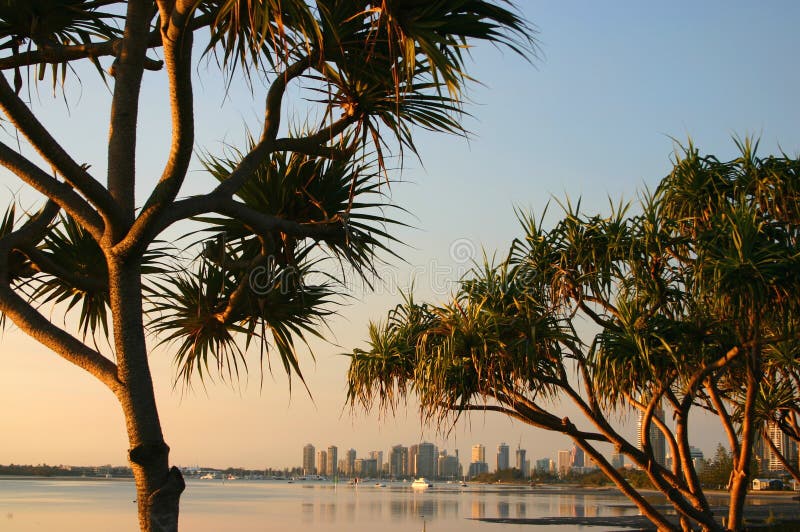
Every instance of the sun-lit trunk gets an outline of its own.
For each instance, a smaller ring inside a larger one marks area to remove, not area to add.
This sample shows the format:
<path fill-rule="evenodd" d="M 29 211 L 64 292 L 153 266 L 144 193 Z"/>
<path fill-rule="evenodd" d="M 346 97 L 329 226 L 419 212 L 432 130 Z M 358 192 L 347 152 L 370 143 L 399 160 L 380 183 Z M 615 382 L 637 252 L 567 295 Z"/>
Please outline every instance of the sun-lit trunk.
<path fill-rule="evenodd" d="M 643 495 L 633 488 L 621 474 L 607 461 L 603 455 L 585 441 L 577 438 L 573 438 L 577 446 L 581 448 L 594 462 L 603 473 L 616 485 L 619 490 L 633 502 L 644 516 L 657 526 L 660 531 L 675 531 L 679 529 L 669 521 L 646 500 Z"/>
<path fill-rule="evenodd" d="M 136 482 L 139 523 L 142 532 L 175 532 L 178 528 L 178 508 L 180 495 L 184 488 L 184 482 L 179 469 L 169 467 L 169 449 L 164 440 L 157 410 L 148 360 L 142 316 L 142 296 L 139 266 L 111 260 L 109 264 L 110 302 L 113 319 L 115 349 L 118 363 L 119 378 L 122 384 L 117 394 L 124 413 L 129 441 L 129 460 Z"/>
<path fill-rule="evenodd" d="M 746 496 L 750 481 L 750 466 L 755 433 L 755 408 L 761 377 L 760 369 L 761 365 L 759 349 L 757 345 L 752 348 L 748 362 L 747 373 L 747 384 L 746 395 L 741 424 L 741 444 L 738 456 L 734 454 L 734 458 L 730 492 L 730 502 L 727 525 L 729 530 L 741 530 L 743 526 L 743 514 Z"/>

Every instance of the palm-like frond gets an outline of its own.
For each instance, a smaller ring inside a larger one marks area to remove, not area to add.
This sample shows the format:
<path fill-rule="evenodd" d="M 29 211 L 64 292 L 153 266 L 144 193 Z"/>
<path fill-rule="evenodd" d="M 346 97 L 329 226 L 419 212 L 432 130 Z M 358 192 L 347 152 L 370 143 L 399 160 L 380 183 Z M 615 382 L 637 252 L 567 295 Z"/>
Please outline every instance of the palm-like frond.
<path fill-rule="evenodd" d="M 178 379 L 189 385 L 196 371 L 202 381 L 208 372 L 210 357 L 220 373 L 231 378 L 239 376 L 239 365 L 246 369 L 246 360 L 234 337 L 234 332 L 247 332 L 244 328 L 218 318 L 226 304 L 226 294 L 235 289 L 235 280 L 226 271 L 205 262 L 197 274 L 186 273 L 170 277 L 166 282 L 158 283 L 160 297 L 151 299 L 150 315 L 154 317 L 149 326 L 156 333 L 162 336 L 161 343 L 177 343 L 175 362 L 178 367 Z"/>
<path fill-rule="evenodd" d="M 220 48 L 222 63 L 230 68 L 232 73 L 240 66 L 248 76 L 250 70 L 265 63 L 272 70 L 283 64 L 296 52 L 306 52 L 320 42 L 320 32 L 317 20 L 309 3 L 303 0 L 203 0 L 198 3 L 198 10 L 213 17 L 211 36 L 205 53 L 212 53 Z"/>
<path fill-rule="evenodd" d="M 84 336 L 90 332 L 94 334 L 100 328 L 103 335 L 108 337 L 108 308 L 109 302 L 107 265 L 104 254 L 93 238 L 77 223 L 70 217 L 63 215 L 47 234 L 41 247 L 42 254 L 69 275 L 46 275 L 41 277 L 30 298 L 41 304 L 66 302 L 66 313 L 77 307 L 80 311 L 78 327 Z"/>
<path fill-rule="evenodd" d="M 74 219 L 68 216 L 62 216 L 50 228 L 37 250 L 46 264 L 32 264 L 37 274 L 35 281 L 30 284 L 35 288 L 30 292 L 31 300 L 40 305 L 66 303 L 65 313 L 79 309 L 78 328 L 84 337 L 90 333 L 94 336 L 98 331 L 108 337 L 108 311 L 109 299 L 107 262 L 102 250 L 90 234 L 83 229 Z M 161 273 L 169 268 L 162 261 L 169 253 L 168 249 L 155 245 L 145 252 L 140 268 L 141 273 L 145 276 Z"/>
<path fill-rule="evenodd" d="M 298 342 L 305 344 L 309 336 L 320 336 L 319 330 L 324 320 L 332 311 L 332 291 L 327 284 L 306 284 L 303 279 L 314 276 L 308 263 L 298 267 L 281 267 L 273 262 L 242 269 L 227 269 L 208 259 L 199 259 L 199 267 L 194 271 L 181 274 L 176 279 L 171 275 L 158 282 L 159 292 L 151 297 L 150 328 L 161 339 L 161 343 L 175 346 L 175 361 L 178 367 L 177 380 L 188 386 L 196 374 L 203 382 L 213 368 L 226 380 L 238 380 L 248 369 L 246 350 L 255 338 L 260 346 L 261 364 L 271 365 L 270 352 L 275 350 L 287 375 L 296 375 L 303 381 L 299 360 Z"/>
<path fill-rule="evenodd" d="M 254 175 L 237 193 L 237 197 L 247 206 L 261 213 L 300 223 L 341 223 L 342 231 L 320 240 L 331 254 L 354 269 L 367 282 L 381 251 L 394 256 L 388 245 L 398 241 L 387 227 L 405 225 L 397 220 L 385 215 L 386 210 L 399 209 L 386 201 L 378 171 L 374 163 L 367 159 L 332 160 L 282 152 L 277 152 L 259 166 Z M 249 258 L 253 258 L 255 253 L 266 253 L 284 264 L 298 263 L 311 250 L 305 245 L 277 232 L 271 235 L 259 235 L 266 240 L 255 244 L 256 236 L 241 222 L 236 220 L 206 217 L 200 220 L 210 225 L 206 230 L 214 235 L 212 239 L 249 245 Z M 218 180 L 224 181 L 239 162 L 242 153 L 233 150 L 230 158 L 206 157 L 204 164 L 208 172 Z"/>
<path fill-rule="evenodd" d="M 57 45 L 86 45 L 93 42 L 109 40 L 121 36 L 122 31 L 115 22 L 121 18 L 109 8 L 110 2 L 98 0 L 1 0 L 0 8 L 0 49 L 10 49 L 13 55 L 17 55 L 21 48 L 34 46 L 38 49 L 47 49 Z M 67 71 L 67 62 L 52 65 L 53 84 L 58 83 L 58 70 L 60 65 L 62 81 Z M 43 79 L 48 64 L 42 62 L 39 66 L 38 79 Z M 22 81 L 20 71 L 16 70 L 15 86 L 20 90 Z M 97 58 L 90 57 L 101 76 L 104 72 Z"/>

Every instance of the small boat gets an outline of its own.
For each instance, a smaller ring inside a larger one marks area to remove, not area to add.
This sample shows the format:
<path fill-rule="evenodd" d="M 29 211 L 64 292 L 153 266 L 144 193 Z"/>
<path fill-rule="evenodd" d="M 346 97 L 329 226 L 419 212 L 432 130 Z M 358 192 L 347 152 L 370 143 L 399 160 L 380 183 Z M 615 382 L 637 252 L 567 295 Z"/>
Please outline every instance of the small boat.
<path fill-rule="evenodd" d="M 428 482 L 424 477 L 420 477 L 413 482 L 411 487 L 415 489 L 425 489 L 431 487 L 433 487 L 433 484 Z"/>
<path fill-rule="evenodd" d="M 212 480 L 215 478 L 214 474 L 210 473 L 207 473 L 199 477 L 202 480 Z"/>

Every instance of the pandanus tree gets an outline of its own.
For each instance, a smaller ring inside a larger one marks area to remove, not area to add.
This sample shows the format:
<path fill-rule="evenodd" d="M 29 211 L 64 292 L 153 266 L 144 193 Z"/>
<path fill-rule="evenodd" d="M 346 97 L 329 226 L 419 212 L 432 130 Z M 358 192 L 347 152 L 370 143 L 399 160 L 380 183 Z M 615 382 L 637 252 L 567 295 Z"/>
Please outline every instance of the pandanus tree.
<path fill-rule="evenodd" d="M 568 435 L 659 529 L 740 529 L 753 443 L 758 425 L 757 397 L 767 383 L 767 352 L 787 340 L 794 328 L 797 301 L 790 295 L 800 287 L 796 220 L 786 220 L 772 203 L 795 189 L 797 161 L 784 156 L 758 159 L 750 143 L 741 143 L 742 155 L 729 163 L 702 155 L 691 145 L 676 156 L 674 168 L 653 194 L 645 194 L 634 214 L 632 205 L 611 205 L 611 215 L 588 216 L 567 202 L 563 218 L 547 231 L 533 216 L 520 214 L 525 237 L 514 241 L 505 260 L 477 268 L 463 279 L 450 302 L 439 305 L 415 302 L 412 295 L 390 312 L 385 322 L 370 324 L 367 348 L 353 350 L 348 377 L 348 400 L 353 407 L 393 409 L 411 394 L 418 396 L 422 416 L 441 428 L 469 411 L 495 411 L 542 429 Z M 714 516 L 694 468 L 690 451 L 689 418 L 699 409 L 716 413 L 730 440 L 734 461 L 728 516 Z M 602 452 L 610 445 L 628 457 L 663 494 L 680 520 L 675 522 L 648 501 L 611 465 Z M 641 422 L 636 439 L 627 438 L 612 419 L 635 412 Z M 663 439 L 673 463 L 667 464 L 662 453 L 656 452 L 654 438 Z"/>
<path fill-rule="evenodd" d="M 0 4 L 0 103 L 5 118 L 4 129 L 18 132 L 19 143 L 0 142 L 0 165 L 44 199 L 38 213 L 9 207 L 0 229 L 0 311 L 4 319 L 105 384 L 122 406 L 129 440 L 129 459 L 136 481 L 140 528 L 146 531 L 177 530 L 179 497 L 185 485 L 177 468 L 171 468 L 153 391 L 146 329 L 174 352 L 179 380 L 215 373 L 231 379 L 247 369 L 247 347 L 261 354 L 260 365 L 275 356 L 289 374 L 300 375 L 297 345 L 316 333 L 344 291 L 344 277 L 370 278 L 379 255 L 394 238 L 383 183 L 404 153 L 415 153 L 414 132 L 419 128 L 462 136 L 462 94 L 468 79 L 466 48 L 483 40 L 528 56 L 534 51 L 531 29 L 508 2 L 484 0 L 429 1 L 256 0 L 3 0 Z M 110 89 L 108 139 L 91 139 L 107 145 L 107 159 L 98 164 L 64 148 L 63 135 L 25 97 L 26 82 L 52 81 L 56 93 L 81 62 L 94 65 Z M 193 77 L 206 75 L 245 85 L 264 107 L 257 133 L 244 145 L 195 157 L 195 114 L 203 112 L 193 101 Z M 171 131 L 170 148 L 156 179 L 137 173 L 138 112 L 142 105 L 142 80 L 147 76 L 162 76 L 167 87 L 162 96 L 171 111 L 160 126 Z M 174 236 L 185 220 L 195 238 L 180 251 L 160 238 L 170 227 Z M 202 193 L 188 172 L 195 158 L 219 182 Z M 42 312 L 47 304 L 79 317 L 58 323 Z M 285 126 L 285 113 L 296 115 L 308 110 L 306 125 Z M 295 109 L 283 101 L 298 95 Z M 105 168 L 103 177 L 91 167 Z"/>

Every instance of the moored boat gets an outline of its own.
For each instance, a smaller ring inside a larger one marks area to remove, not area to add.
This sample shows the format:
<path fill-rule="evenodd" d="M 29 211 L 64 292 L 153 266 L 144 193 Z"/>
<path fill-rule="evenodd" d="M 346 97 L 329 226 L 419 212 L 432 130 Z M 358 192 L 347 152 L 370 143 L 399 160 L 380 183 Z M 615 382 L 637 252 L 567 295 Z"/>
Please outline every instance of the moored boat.
<path fill-rule="evenodd" d="M 417 479 L 412 483 L 411 487 L 415 489 L 425 489 L 431 487 L 433 487 L 433 484 L 428 482 L 424 477 L 421 477 Z"/>

